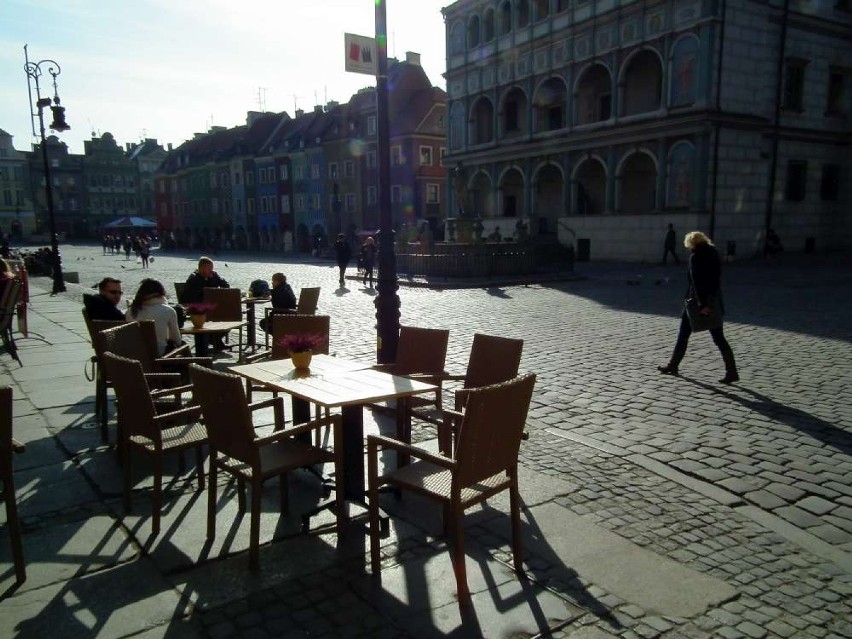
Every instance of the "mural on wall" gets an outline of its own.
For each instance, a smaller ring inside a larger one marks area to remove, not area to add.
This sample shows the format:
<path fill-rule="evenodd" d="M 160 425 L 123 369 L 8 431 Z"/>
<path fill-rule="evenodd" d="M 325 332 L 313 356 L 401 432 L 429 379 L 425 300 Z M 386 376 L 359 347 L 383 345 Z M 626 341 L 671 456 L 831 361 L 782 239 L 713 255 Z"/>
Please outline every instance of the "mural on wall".
<path fill-rule="evenodd" d="M 672 55 L 672 69 L 670 93 L 672 106 L 680 106 L 692 104 L 696 100 L 697 84 L 698 40 L 693 37 L 684 37 L 675 44 Z"/>
<path fill-rule="evenodd" d="M 690 143 L 683 142 L 674 146 L 669 156 L 667 202 L 669 207 L 690 207 L 692 194 L 692 172 L 694 149 Z"/>

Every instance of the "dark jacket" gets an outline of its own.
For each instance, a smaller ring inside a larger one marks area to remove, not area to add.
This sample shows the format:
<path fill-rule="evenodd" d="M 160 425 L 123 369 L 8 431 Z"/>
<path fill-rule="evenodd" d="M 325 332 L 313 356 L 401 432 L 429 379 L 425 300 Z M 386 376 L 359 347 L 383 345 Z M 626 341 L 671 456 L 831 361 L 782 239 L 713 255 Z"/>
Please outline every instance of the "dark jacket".
<path fill-rule="evenodd" d="M 272 289 L 271 294 L 271 304 L 274 309 L 294 309 L 297 305 L 297 301 L 293 291 L 289 284 L 285 282 L 280 284 Z"/>
<path fill-rule="evenodd" d="M 351 248 L 348 242 L 344 239 L 335 240 L 334 249 L 335 249 L 336 261 L 338 265 L 343 266 L 347 265 L 351 258 Z"/>
<path fill-rule="evenodd" d="M 196 271 L 187 278 L 184 290 L 179 302 L 182 304 L 196 303 L 203 302 L 203 290 L 208 287 L 213 288 L 229 288 L 229 284 L 214 271 L 209 278 L 204 278 Z"/>
<path fill-rule="evenodd" d="M 87 294 L 83 294 L 83 300 L 84 308 L 86 309 L 91 320 L 125 320 L 125 315 L 108 299 L 99 294 Z"/>
<path fill-rule="evenodd" d="M 696 298 L 700 307 L 707 306 L 713 298 L 720 296 L 721 263 L 719 255 L 715 247 L 708 244 L 697 244 L 689 259 L 688 275 L 689 287 L 687 296 Z"/>

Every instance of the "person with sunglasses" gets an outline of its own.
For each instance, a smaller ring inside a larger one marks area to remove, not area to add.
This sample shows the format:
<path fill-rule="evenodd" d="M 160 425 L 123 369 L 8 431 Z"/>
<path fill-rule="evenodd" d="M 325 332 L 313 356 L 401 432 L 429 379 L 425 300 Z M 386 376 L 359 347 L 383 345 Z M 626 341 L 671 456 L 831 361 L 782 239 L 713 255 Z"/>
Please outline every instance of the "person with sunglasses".
<path fill-rule="evenodd" d="M 97 286 L 98 290 L 98 295 L 88 293 L 83 295 L 83 300 L 84 306 L 88 312 L 89 318 L 93 320 L 125 320 L 125 315 L 118 307 L 123 293 L 120 280 L 114 278 L 104 277 Z"/>

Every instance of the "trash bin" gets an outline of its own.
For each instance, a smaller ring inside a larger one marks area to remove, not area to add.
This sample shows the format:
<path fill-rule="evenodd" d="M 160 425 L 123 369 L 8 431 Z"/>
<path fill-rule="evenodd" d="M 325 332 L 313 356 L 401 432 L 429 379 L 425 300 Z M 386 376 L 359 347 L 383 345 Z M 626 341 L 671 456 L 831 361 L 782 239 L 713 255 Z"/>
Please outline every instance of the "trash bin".
<path fill-rule="evenodd" d="M 586 238 L 577 238 L 577 247 L 576 260 L 579 262 L 586 262 L 590 261 L 590 239 Z"/>

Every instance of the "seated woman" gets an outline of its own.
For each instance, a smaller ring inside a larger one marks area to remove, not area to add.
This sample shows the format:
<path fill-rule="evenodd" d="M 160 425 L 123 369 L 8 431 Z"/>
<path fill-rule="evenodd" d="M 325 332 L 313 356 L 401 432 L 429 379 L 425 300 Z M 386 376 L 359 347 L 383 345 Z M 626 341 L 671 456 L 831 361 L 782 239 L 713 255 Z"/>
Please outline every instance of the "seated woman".
<path fill-rule="evenodd" d="M 147 277 L 141 281 L 136 294 L 126 315 L 127 319 L 136 321 L 151 320 L 155 321 L 158 351 L 161 355 L 181 344 L 181 338 L 176 311 L 168 304 L 165 290 L 161 282 Z"/>
<path fill-rule="evenodd" d="M 292 310 L 296 308 L 297 302 L 295 295 L 291 287 L 287 282 L 286 277 L 281 273 L 274 273 L 271 279 L 273 287 L 271 293 L 272 313 L 267 317 L 260 320 L 260 328 L 267 333 L 271 332 L 271 326 L 269 323 L 269 319 L 275 310 Z"/>

